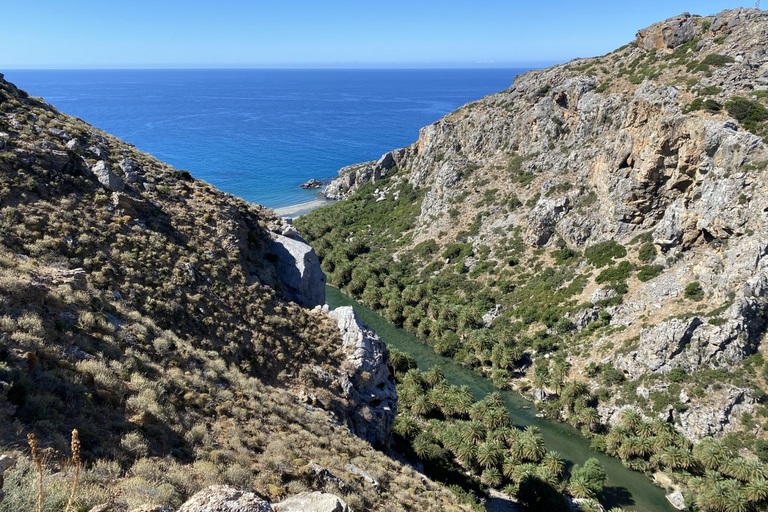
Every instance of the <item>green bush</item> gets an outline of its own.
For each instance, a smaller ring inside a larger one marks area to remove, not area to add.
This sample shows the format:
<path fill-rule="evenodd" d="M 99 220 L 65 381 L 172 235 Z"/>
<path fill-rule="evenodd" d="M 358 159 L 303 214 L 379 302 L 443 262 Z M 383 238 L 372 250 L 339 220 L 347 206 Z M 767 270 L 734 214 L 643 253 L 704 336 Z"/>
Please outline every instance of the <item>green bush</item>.
<path fill-rule="evenodd" d="M 418 244 L 414 247 L 414 251 L 417 255 L 423 259 L 428 257 L 437 252 L 438 247 L 435 241 L 430 239 L 425 241 Z"/>
<path fill-rule="evenodd" d="M 696 301 L 700 301 L 704 296 L 704 292 L 699 282 L 691 282 L 685 287 L 684 294 L 687 299 Z"/>
<path fill-rule="evenodd" d="M 595 90 L 596 93 L 601 93 L 605 91 L 609 88 L 611 84 L 611 80 L 606 80 L 606 81 L 600 84 Z"/>
<path fill-rule="evenodd" d="M 613 262 L 613 258 L 621 258 L 625 257 L 627 253 L 625 247 L 612 240 L 596 244 L 586 249 L 584 255 L 592 265 L 598 268 L 605 266 Z"/>
<path fill-rule="evenodd" d="M 641 262 L 649 262 L 653 260 L 657 254 L 657 250 L 653 243 L 647 242 L 640 247 L 638 251 L 638 256 Z"/>
<path fill-rule="evenodd" d="M 640 268 L 638 272 L 637 277 L 641 282 L 646 282 L 656 277 L 662 273 L 664 268 L 662 265 L 647 265 Z"/>
<path fill-rule="evenodd" d="M 680 383 L 685 381 L 687 374 L 683 369 L 679 368 L 673 368 L 669 373 L 669 379 L 673 382 Z"/>
<path fill-rule="evenodd" d="M 757 131 L 758 123 L 768 119 L 768 110 L 759 102 L 739 97 L 734 97 L 724 104 L 728 112 L 741 123 L 743 127 L 753 133 Z"/>
<path fill-rule="evenodd" d="M 684 109 L 684 113 L 688 113 L 694 111 L 700 110 L 704 110 L 710 113 L 716 113 L 722 111 L 722 106 L 716 101 L 710 98 L 706 99 L 700 97 L 695 99 Z"/>
<path fill-rule="evenodd" d="M 611 363 L 607 363 L 607 364 L 601 367 L 600 371 L 602 378 L 603 384 L 608 387 L 612 387 L 622 383 L 625 379 L 624 375 L 622 371 L 614 367 Z"/>
<path fill-rule="evenodd" d="M 468 243 L 455 243 L 447 246 L 442 255 L 443 258 L 452 260 L 463 257 L 469 256 L 473 254 L 472 244 Z"/>
<path fill-rule="evenodd" d="M 715 95 L 719 94 L 722 90 L 720 87 L 716 86 L 712 85 L 714 86 L 710 86 L 704 87 L 699 90 L 699 94 L 703 96 Z"/>
<path fill-rule="evenodd" d="M 617 282 L 626 280 L 629 276 L 632 270 L 632 265 L 627 261 L 622 261 L 618 266 L 605 269 L 596 277 L 595 281 L 599 284 L 607 282 Z"/>
<path fill-rule="evenodd" d="M 575 260 L 580 254 L 579 252 L 572 249 L 566 246 L 559 250 L 553 251 L 552 255 L 558 265 L 569 263 Z"/>
<path fill-rule="evenodd" d="M 730 56 L 718 54 L 709 54 L 696 66 L 695 62 L 690 64 L 689 66 L 692 70 L 706 72 L 710 71 L 710 67 L 722 67 L 729 63 L 734 62 L 734 58 Z"/>

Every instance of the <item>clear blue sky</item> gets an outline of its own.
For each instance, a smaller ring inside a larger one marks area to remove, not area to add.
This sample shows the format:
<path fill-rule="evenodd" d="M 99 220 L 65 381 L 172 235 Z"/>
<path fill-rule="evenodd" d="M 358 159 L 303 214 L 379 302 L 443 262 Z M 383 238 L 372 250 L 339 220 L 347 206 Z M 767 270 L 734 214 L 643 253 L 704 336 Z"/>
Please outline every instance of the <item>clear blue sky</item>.
<path fill-rule="evenodd" d="M 599 1 L 429 0 L 358 1 L 338 0 L 69 0 L 16 0 L 3 3 L 0 13 L 0 31 L 4 43 L 0 55 L 0 70 L 15 68 L 137 68 L 178 67 L 500 67 L 535 66 L 606 53 L 632 40 L 637 30 L 652 23 L 685 12 L 706 15 L 741 6 L 753 7 L 755 2 L 673 0 Z"/>

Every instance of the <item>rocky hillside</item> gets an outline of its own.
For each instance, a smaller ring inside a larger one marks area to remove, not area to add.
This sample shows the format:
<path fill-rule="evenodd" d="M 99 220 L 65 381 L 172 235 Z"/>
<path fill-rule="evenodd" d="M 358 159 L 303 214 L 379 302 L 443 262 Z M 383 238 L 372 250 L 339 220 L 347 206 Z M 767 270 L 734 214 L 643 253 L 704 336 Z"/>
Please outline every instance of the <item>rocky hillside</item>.
<path fill-rule="evenodd" d="M 318 252 L 330 281 L 428 341 L 435 349 L 487 374 L 498 386 L 515 386 L 538 398 L 547 413 L 583 427 L 588 434 L 602 431 L 597 423 L 620 424 L 625 416 L 671 423 L 691 441 L 722 435 L 730 449 L 749 449 L 765 458 L 768 409 L 763 405 L 768 369 L 763 357 L 768 285 L 768 188 L 765 176 L 768 166 L 768 11 L 737 9 L 706 18 L 685 14 L 641 30 L 630 44 L 604 56 L 579 60 L 518 76 L 510 88 L 467 105 L 422 129 L 414 145 L 387 153 L 380 160 L 346 168 L 326 190 L 326 196 L 348 199 L 301 219 L 298 226 Z M 651 449 L 623 451 L 626 464 L 650 471 L 660 466 Z M 626 436 L 644 437 L 631 428 Z"/>
<path fill-rule="evenodd" d="M 9 470 L 8 457 L 2 457 L 3 511 L 31 510 L 30 491 L 36 484 L 34 464 L 25 454 L 28 434 L 34 434 L 42 452 L 46 510 L 63 510 L 74 468 L 68 458 L 71 430 L 78 429 L 83 470 L 75 504 L 78 511 L 107 503 L 113 511 L 148 505 L 176 508 L 196 492 L 212 484 L 227 484 L 275 502 L 300 492 L 323 490 L 342 496 L 354 511 L 390 507 L 461 510 L 455 497 L 371 447 L 389 443 L 396 401 L 385 350 L 371 341 L 342 338 L 339 323 L 348 331 L 358 324 L 349 315 L 333 319 L 316 306 L 324 303 L 325 277 L 313 250 L 297 235 L 297 230 L 270 211 L 220 192 L 182 170 L 175 169 L 17 89 L 0 77 L 0 438 L 4 454 L 19 458 Z M 372 350 L 361 355 L 357 342 Z M 372 401 L 371 386 L 381 390 Z"/>

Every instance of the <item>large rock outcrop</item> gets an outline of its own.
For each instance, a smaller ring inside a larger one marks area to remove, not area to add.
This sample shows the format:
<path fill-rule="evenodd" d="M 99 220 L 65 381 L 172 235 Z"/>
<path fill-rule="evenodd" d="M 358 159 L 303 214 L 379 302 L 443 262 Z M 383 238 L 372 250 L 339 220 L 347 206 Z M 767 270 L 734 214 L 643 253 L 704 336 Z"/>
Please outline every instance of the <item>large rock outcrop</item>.
<path fill-rule="evenodd" d="M 177 512 L 273 512 L 272 506 L 251 492 L 240 491 L 232 487 L 224 485 L 214 485 L 197 493 L 180 507 Z"/>
<path fill-rule="evenodd" d="M 392 171 L 402 160 L 405 154 L 405 149 L 400 149 L 385 153 L 378 161 L 375 161 L 352 165 L 343 168 L 338 171 L 339 176 L 331 181 L 323 190 L 321 194 L 329 199 L 336 200 L 340 200 L 345 199 L 352 194 L 362 185 L 366 183 L 374 183 L 386 176 L 388 172 Z"/>
<path fill-rule="evenodd" d="M 389 355 L 386 346 L 375 333 L 360 322 L 350 305 L 332 310 L 329 315 L 336 320 L 341 332 L 348 365 L 343 368 L 345 374 L 341 383 L 343 391 L 350 403 L 349 418 L 352 430 L 359 436 L 376 446 L 387 446 L 391 439 L 393 425 L 397 410 L 397 397 L 394 378 L 388 370 Z"/>
<path fill-rule="evenodd" d="M 278 278 L 283 287 L 282 291 L 288 299 L 302 306 L 310 308 L 321 305 L 325 302 L 325 290 L 326 278 L 320 266 L 319 260 L 313 248 L 293 229 L 284 231 L 291 236 L 286 236 L 272 232 L 268 250 L 277 269 Z"/>
<path fill-rule="evenodd" d="M 695 18 L 688 13 L 685 13 L 679 16 L 657 23 L 639 31 L 637 35 L 637 44 L 646 50 L 673 49 L 694 39 L 698 31 L 698 25 Z"/>
<path fill-rule="evenodd" d="M 273 505 L 274 509 L 283 512 L 351 512 L 349 508 L 345 502 L 333 494 L 318 492 L 304 492 Z"/>

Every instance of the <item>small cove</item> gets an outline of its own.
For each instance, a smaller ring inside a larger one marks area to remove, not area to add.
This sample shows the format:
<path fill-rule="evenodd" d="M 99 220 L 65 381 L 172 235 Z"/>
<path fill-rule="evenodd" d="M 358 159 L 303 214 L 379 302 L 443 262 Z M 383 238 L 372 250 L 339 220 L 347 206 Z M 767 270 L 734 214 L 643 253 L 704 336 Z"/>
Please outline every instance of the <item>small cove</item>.
<path fill-rule="evenodd" d="M 608 507 L 620 506 L 627 510 L 671 512 L 675 510 L 666 500 L 664 490 L 656 486 L 644 475 L 624 467 L 619 460 L 591 449 L 589 440 L 576 429 L 568 425 L 536 417 L 537 411 L 533 404 L 514 391 L 501 391 L 512 421 L 519 426 L 535 425 L 540 428 L 545 438 L 547 449 L 557 451 L 571 464 L 583 464 L 588 458 L 595 457 L 605 469 L 608 477 L 605 487 L 603 503 Z M 326 300 L 332 309 L 341 306 L 351 305 L 362 322 L 374 330 L 389 345 L 408 353 L 415 358 L 420 370 L 426 370 L 437 364 L 441 365 L 448 381 L 456 385 L 468 385 L 477 401 L 492 391 L 498 391 L 489 380 L 469 369 L 456 364 L 452 359 L 436 354 L 431 347 L 403 329 L 399 329 L 371 310 L 359 304 L 335 288 L 328 286 L 326 290 Z"/>

